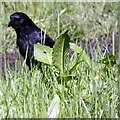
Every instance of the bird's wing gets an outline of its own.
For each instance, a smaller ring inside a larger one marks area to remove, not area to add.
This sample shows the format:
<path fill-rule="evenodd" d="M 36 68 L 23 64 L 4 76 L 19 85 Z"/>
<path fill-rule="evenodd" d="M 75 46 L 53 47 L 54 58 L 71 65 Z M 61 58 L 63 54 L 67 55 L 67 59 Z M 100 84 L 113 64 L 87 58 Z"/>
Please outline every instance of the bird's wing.
<path fill-rule="evenodd" d="M 54 42 L 44 31 L 40 30 L 39 31 L 35 31 L 30 34 L 29 37 L 29 41 L 31 44 L 35 44 L 39 42 L 40 43 L 47 46 L 52 47 L 53 47 L 54 43 Z"/>

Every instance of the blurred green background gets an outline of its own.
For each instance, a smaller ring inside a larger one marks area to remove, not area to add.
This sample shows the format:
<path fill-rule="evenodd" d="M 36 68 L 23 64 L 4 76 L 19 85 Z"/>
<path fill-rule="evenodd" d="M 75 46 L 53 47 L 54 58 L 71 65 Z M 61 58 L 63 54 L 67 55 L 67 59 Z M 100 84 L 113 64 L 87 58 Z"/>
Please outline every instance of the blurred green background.
<path fill-rule="evenodd" d="M 37 26 L 44 30 L 55 40 L 58 35 L 62 32 L 68 29 L 71 40 L 88 40 L 97 38 L 102 35 L 104 36 L 105 34 L 110 35 L 108 34 L 112 35 L 113 32 L 118 32 L 118 28 L 117 27 L 118 23 L 117 19 L 118 9 L 118 3 L 107 3 L 103 2 L 93 3 L 85 3 L 73 2 L 69 3 L 65 2 L 37 2 L 12 2 L 6 3 L 8 2 L 3 2 L 1 6 L 0 23 L 0 30 L 3 34 L 0 34 L 0 40 L 2 47 L 1 49 L 0 47 L 0 52 L 4 47 L 10 48 L 15 47 L 15 43 L 16 39 L 15 32 L 14 33 L 12 28 L 7 28 L 7 25 L 9 21 L 9 16 L 13 13 L 17 11 L 20 11 L 25 13 L 34 21 Z"/>

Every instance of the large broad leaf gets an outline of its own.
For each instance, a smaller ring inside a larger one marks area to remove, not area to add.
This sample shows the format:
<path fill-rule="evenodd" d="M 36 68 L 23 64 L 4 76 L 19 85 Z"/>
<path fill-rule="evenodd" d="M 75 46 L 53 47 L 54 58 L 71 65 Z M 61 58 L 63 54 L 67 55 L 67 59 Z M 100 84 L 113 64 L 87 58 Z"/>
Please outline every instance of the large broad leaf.
<path fill-rule="evenodd" d="M 58 95 L 56 95 L 58 94 L 54 95 L 54 97 L 50 104 L 50 106 L 48 108 L 48 118 L 57 118 L 59 113 L 60 105 L 59 106 L 60 102 L 60 99 Z"/>
<path fill-rule="evenodd" d="M 74 51 L 75 52 L 80 54 L 80 61 L 82 61 L 82 60 L 87 62 L 90 67 L 92 62 L 94 65 L 94 63 L 90 58 L 86 52 L 80 47 L 74 43 L 70 43 L 70 49 Z"/>
<path fill-rule="evenodd" d="M 57 67 L 61 74 L 65 73 L 64 72 L 65 65 L 64 67 L 65 63 L 65 61 L 68 57 L 69 49 L 69 44 L 70 38 L 68 34 L 67 33 L 66 31 L 64 34 L 60 35 L 60 36 L 55 43 L 55 44 L 53 48 L 53 54 L 52 58 L 53 62 L 53 65 L 56 66 L 56 69 Z"/>
<path fill-rule="evenodd" d="M 75 63 L 73 65 L 69 70 L 69 74 L 72 74 L 76 69 L 77 65 L 78 65 L 82 62 L 84 61 L 82 60 L 78 59 L 80 60 L 77 59 Z"/>
<path fill-rule="evenodd" d="M 34 47 L 34 56 L 37 61 L 47 64 L 51 65 L 52 63 L 52 48 L 51 48 L 47 46 L 45 46 L 41 44 L 35 44 Z"/>

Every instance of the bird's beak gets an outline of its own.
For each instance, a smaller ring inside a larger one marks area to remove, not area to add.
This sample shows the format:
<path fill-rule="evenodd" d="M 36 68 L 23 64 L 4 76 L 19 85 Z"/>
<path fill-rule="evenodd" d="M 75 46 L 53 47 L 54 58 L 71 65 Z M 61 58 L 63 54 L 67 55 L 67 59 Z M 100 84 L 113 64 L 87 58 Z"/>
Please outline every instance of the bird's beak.
<path fill-rule="evenodd" d="M 11 21 L 8 23 L 8 27 L 11 27 L 12 26 L 12 22 Z"/>

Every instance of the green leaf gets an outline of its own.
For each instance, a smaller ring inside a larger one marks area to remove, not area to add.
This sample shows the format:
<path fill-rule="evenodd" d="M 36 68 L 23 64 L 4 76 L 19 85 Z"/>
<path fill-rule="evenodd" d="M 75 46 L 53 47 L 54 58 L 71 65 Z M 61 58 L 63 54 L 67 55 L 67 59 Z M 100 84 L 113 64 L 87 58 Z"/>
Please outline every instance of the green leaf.
<path fill-rule="evenodd" d="M 35 44 L 34 47 L 34 56 L 37 61 L 50 65 L 52 64 L 52 48 L 48 47 L 49 46 L 44 46 L 44 45 L 37 43 L 39 44 Z"/>
<path fill-rule="evenodd" d="M 79 61 L 81 60 L 77 60 L 70 69 L 69 72 L 69 74 L 74 73 L 72 72 L 76 71 L 77 64 L 78 65 L 84 60 Z"/>
<path fill-rule="evenodd" d="M 60 36 L 55 43 L 54 47 L 53 48 L 53 57 L 52 55 L 53 64 L 60 72 L 62 75 L 64 72 L 65 65 L 65 61 L 68 57 L 69 49 L 69 44 L 70 38 L 68 34 L 67 33 L 66 31 L 65 33 L 64 33 L 61 35 Z"/>
<path fill-rule="evenodd" d="M 94 63 L 90 58 L 86 52 L 80 47 L 74 43 L 70 43 L 70 49 L 74 51 L 75 52 L 80 54 L 80 61 L 82 61 L 82 60 L 87 62 L 90 67 L 92 62 L 94 65 Z M 77 65 L 76 63 L 75 67 Z M 79 62 L 78 61 L 78 63 L 79 63 Z M 74 66 L 73 65 L 73 67 L 74 67 Z"/>
<path fill-rule="evenodd" d="M 101 64 L 105 65 L 102 69 L 104 73 L 107 73 L 108 77 L 110 75 L 109 71 L 110 67 L 113 67 L 116 63 L 116 56 L 115 56 L 111 54 L 109 54 L 109 55 L 105 57 L 105 58 L 98 61 L 97 63 L 101 63 L 99 64 L 103 63 Z"/>
<path fill-rule="evenodd" d="M 102 63 L 106 65 L 107 66 L 112 66 L 116 64 L 116 57 L 114 55 L 110 54 L 109 55 L 105 57 L 105 58 L 98 61 L 98 63 Z"/>

